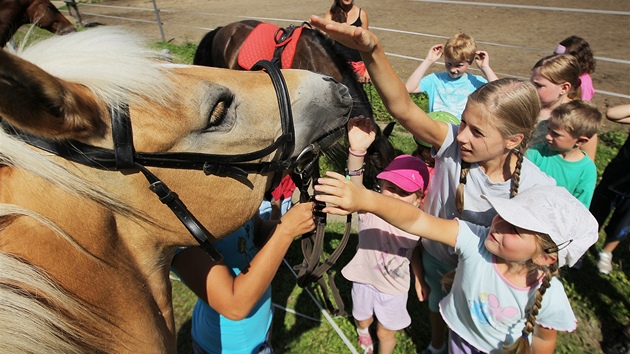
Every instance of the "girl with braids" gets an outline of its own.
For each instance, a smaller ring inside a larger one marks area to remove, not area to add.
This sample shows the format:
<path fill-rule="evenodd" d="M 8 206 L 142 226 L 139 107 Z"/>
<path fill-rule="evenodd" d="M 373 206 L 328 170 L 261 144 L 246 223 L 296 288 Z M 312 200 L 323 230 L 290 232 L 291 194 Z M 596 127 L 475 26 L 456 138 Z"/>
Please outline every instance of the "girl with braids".
<path fill-rule="evenodd" d="M 372 81 L 390 114 L 418 139 L 431 145 L 435 161 L 434 174 L 429 185 L 423 208 L 428 214 L 446 219 L 460 219 L 488 227 L 496 213 L 488 202 L 478 197 L 483 194 L 507 199 L 535 185 L 555 185 L 555 181 L 523 156 L 527 141 L 537 121 L 540 111 L 540 101 L 532 83 L 511 79 L 500 79 L 481 86 L 470 95 L 459 126 L 433 120 L 410 99 L 405 86 L 391 66 L 377 37 L 368 31 L 345 24 L 335 23 L 313 16 L 310 23 L 326 32 L 333 38 L 359 50 L 370 74 Z M 444 351 L 446 326 L 438 311 L 438 303 L 446 294 L 440 283 L 443 275 L 455 269 L 458 261 L 451 248 L 441 243 L 422 238 L 422 247 L 415 250 L 412 265 L 415 275 L 424 274 L 424 279 L 431 290 L 428 295 L 432 333 L 431 343 L 424 353 L 438 353 Z M 425 299 L 426 290 L 415 286 L 421 301 Z"/>
<path fill-rule="evenodd" d="M 488 229 L 459 219 L 449 220 L 434 217 L 404 202 L 357 187 L 338 173 L 327 171 L 327 178 L 319 178 L 316 199 L 328 203 L 323 212 L 344 215 L 357 211 L 372 213 L 401 230 L 454 247 L 459 260 L 452 290 L 440 303 L 440 312 L 450 328 L 448 353 L 505 353 L 509 354 L 554 353 L 558 331 L 573 331 L 576 327 L 576 319 L 561 282 L 554 276 L 560 267 L 574 264 L 598 239 L 598 224 L 586 207 L 561 186 L 536 186 L 520 193 L 511 199 L 497 196 L 482 195 L 481 199 L 488 201 L 497 213 Z"/>
<path fill-rule="evenodd" d="M 334 21 L 368 29 L 368 18 L 367 11 L 355 5 L 353 0 L 334 0 L 330 10 L 326 13 L 325 18 Z M 370 82 L 370 77 L 361 58 L 360 53 L 355 49 L 350 48 L 342 44 L 337 42 L 338 51 L 344 56 L 353 67 L 359 82 L 364 83 Z"/>

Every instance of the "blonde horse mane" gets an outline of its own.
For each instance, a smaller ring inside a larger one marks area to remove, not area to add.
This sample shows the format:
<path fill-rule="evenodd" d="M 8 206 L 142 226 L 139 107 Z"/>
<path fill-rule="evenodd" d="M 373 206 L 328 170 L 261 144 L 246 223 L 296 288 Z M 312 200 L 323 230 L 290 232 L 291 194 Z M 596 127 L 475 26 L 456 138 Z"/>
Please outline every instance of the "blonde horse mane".
<path fill-rule="evenodd" d="M 89 88 L 110 107 L 117 107 L 122 103 L 141 104 L 147 99 L 159 103 L 165 103 L 165 99 L 174 91 L 174 85 L 167 77 L 168 73 L 157 59 L 161 56 L 158 51 L 150 49 L 143 38 L 122 27 L 101 27 L 62 36 L 54 36 L 26 47 L 20 46 L 15 54 L 25 60 L 31 62 L 50 74 L 64 80 L 84 85 Z"/>
<path fill-rule="evenodd" d="M 112 108 L 127 103 L 139 104 L 148 101 L 163 103 L 173 89 L 172 81 L 167 79 L 168 74 L 156 60 L 156 52 L 147 49 L 141 38 L 119 28 L 104 28 L 75 33 L 64 37 L 54 37 L 25 48 L 18 49 L 16 54 L 59 78 L 84 85 Z M 86 322 L 77 323 L 72 319 L 81 318 L 87 319 L 87 323 L 98 324 L 101 319 L 55 284 L 45 273 L 19 258 L 0 251 L 0 322 L 4 336 L 0 344 L 0 352 L 95 353 L 106 352 L 108 335 L 99 328 L 86 328 Z M 114 212 L 136 220 L 155 224 L 151 217 L 119 200 L 110 196 L 104 189 L 90 183 L 71 171 L 46 157 L 44 152 L 32 150 L 25 143 L 0 129 L 0 168 L 14 168 L 27 171 L 70 193 L 87 198 Z M 1 204 L 0 209 L 0 231 L 18 217 L 30 217 L 45 225 L 82 252 L 95 259 L 52 222 L 42 216 L 15 205 Z"/>
<path fill-rule="evenodd" d="M 4 334 L 3 339 L 0 343 L 0 352 L 27 353 L 43 352 L 48 353 L 105 353 L 107 344 L 103 338 L 109 337 L 106 333 L 102 333 L 102 328 L 86 328 L 84 323 L 78 323 L 72 318 L 91 318 L 98 321 L 95 315 L 61 289 L 42 272 L 19 258 L 0 252 L 0 304 L 0 327 Z M 99 333 L 104 335 L 98 337 L 92 333 Z"/>

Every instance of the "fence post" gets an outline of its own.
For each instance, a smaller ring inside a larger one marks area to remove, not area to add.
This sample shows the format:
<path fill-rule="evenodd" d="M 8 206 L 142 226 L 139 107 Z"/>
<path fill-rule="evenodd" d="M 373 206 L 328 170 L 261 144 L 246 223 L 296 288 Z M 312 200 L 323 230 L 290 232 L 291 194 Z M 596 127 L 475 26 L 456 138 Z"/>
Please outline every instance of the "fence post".
<path fill-rule="evenodd" d="M 158 8 L 155 0 L 152 0 L 153 6 L 155 11 L 157 23 L 159 28 L 162 40 L 162 42 L 166 42 L 163 30 Z"/>

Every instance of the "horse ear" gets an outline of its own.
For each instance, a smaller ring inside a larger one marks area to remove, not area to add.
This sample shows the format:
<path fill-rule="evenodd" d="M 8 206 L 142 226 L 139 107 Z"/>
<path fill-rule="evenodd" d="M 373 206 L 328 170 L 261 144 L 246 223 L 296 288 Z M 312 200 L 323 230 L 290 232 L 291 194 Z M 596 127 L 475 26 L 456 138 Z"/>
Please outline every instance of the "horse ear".
<path fill-rule="evenodd" d="M 383 135 L 387 137 L 388 139 L 391 134 L 394 128 L 396 122 L 395 121 L 393 122 L 388 123 L 383 131 Z"/>
<path fill-rule="evenodd" d="M 105 133 L 106 124 L 101 120 L 101 109 L 93 93 L 85 86 L 60 80 L 34 65 L 4 50 L 0 50 L 0 116 L 17 128 L 41 137 L 58 140 L 69 139 L 80 139 Z"/>

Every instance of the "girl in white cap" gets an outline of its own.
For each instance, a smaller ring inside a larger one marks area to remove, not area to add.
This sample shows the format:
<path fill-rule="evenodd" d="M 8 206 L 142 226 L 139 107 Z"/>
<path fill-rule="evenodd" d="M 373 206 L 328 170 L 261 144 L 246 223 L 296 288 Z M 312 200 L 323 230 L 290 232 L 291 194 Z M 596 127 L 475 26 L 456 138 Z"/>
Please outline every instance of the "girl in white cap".
<path fill-rule="evenodd" d="M 395 333 L 411 325 L 411 319 L 406 307 L 410 282 L 410 260 L 414 249 L 419 241 L 419 237 L 403 231 L 389 224 L 374 214 L 359 212 L 358 217 L 359 238 L 356 255 L 342 270 L 343 276 L 352 282 L 353 316 L 357 325 L 358 343 L 365 353 L 373 353 L 374 346 L 368 327 L 376 320 L 379 354 L 391 354 L 396 344 Z M 381 194 L 399 200 L 415 208 L 419 208 L 429 181 L 429 171 L 425 162 L 418 158 L 408 155 L 399 155 L 377 177 L 381 183 Z M 375 130 L 369 118 L 357 117 L 350 120 L 348 124 L 348 138 L 350 145 L 346 178 L 359 187 L 363 188 L 362 180 L 364 156 L 375 137 Z"/>
<path fill-rule="evenodd" d="M 523 155 L 540 113 L 540 100 L 533 83 L 510 78 L 500 79 L 481 86 L 469 96 L 459 126 L 433 120 L 411 100 L 405 86 L 392 67 L 378 38 L 367 30 L 311 16 L 311 24 L 329 34 L 332 38 L 359 50 L 375 87 L 391 115 L 416 138 L 431 145 L 435 163 L 434 174 L 422 209 L 435 216 L 447 219 L 459 218 L 480 225 L 489 226 L 496 213 L 488 202 L 479 198 L 482 193 L 507 199 L 535 185 L 555 185 L 555 180 L 544 173 Z M 415 270 L 422 266 L 424 270 L 424 277 L 430 289 L 428 300 L 432 335 L 430 345 L 422 354 L 444 353 L 446 326 L 438 311 L 438 303 L 446 294 L 441 285 L 442 277 L 456 268 L 457 259 L 450 248 L 440 243 L 424 239 L 412 262 Z"/>
<path fill-rule="evenodd" d="M 573 265 L 598 238 L 598 224 L 586 207 L 562 187 L 548 186 L 536 186 L 520 193 L 512 199 L 482 195 L 497 212 L 489 229 L 461 220 L 447 220 L 434 217 L 410 205 L 355 186 L 338 173 L 328 172 L 328 178 L 320 178 L 316 191 L 324 193 L 316 196 L 317 200 L 329 203 L 324 212 L 343 215 L 359 210 L 377 215 L 387 222 L 407 232 L 453 246 L 459 259 L 452 290 L 440 303 L 440 312 L 450 329 L 448 348 L 450 353 L 554 353 L 557 331 L 573 331 L 576 327 L 576 320 L 561 283 L 554 276 L 560 266 Z"/>

